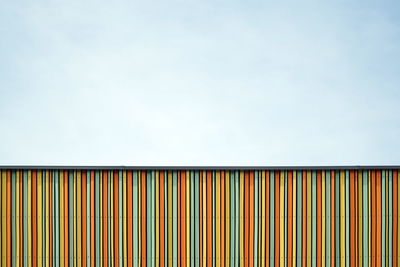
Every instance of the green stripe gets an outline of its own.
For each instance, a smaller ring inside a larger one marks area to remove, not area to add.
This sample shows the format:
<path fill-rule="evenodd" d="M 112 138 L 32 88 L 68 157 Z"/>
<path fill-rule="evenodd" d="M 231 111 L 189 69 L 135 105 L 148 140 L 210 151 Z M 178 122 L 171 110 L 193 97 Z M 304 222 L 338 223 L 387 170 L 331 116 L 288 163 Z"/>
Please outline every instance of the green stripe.
<path fill-rule="evenodd" d="M 325 207 L 326 213 L 325 211 L 326 225 L 326 251 L 326 255 L 325 266 L 330 267 L 331 263 L 331 186 L 330 171 L 326 171 L 325 174 L 325 203 Z"/>

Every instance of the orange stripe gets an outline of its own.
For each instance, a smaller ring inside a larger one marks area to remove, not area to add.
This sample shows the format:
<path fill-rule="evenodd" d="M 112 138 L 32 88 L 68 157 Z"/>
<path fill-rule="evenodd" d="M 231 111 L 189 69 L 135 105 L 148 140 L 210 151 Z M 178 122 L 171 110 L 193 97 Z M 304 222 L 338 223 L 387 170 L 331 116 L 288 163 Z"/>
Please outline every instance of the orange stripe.
<path fill-rule="evenodd" d="M 254 171 L 250 171 L 249 188 L 249 196 L 248 201 L 249 213 L 249 217 L 248 217 L 250 222 L 249 225 L 249 255 L 248 253 L 249 261 L 249 266 L 253 266 L 254 264 Z"/>
<path fill-rule="evenodd" d="M 397 267 L 397 263 L 398 251 L 397 252 L 398 246 L 398 216 L 398 205 L 397 201 L 398 197 L 398 191 L 397 187 L 398 181 L 398 176 L 397 171 L 394 170 L 393 173 L 393 188 L 392 186 L 393 192 L 393 202 L 392 200 L 393 206 L 393 248 L 392 252 L 393 254 L 392 261 L 393 267 Z"/>
<path fill-rule="evenodd" d="M 293 251 L 293 246 L 292 242 L 293 234 L 293 173 L 292 171 L 288 171 L 288 186 L 287 193 L 288 191 L 287 198 L 288 198 L 287 202 L 288 206 L 287 223 L 287 259 L 288 257 L 287 265 L 288 267 L 292 267 Z"/>
<path fill-rule="evenodd" d="M 95 259 L 95 209 L 94 205 L 95 191 L 94 171 L 92 170 L 90 174 L 90 200 L 90 213 L 91 215 L 90 220 L 91 220 L 90 224 L 90 228 L 91 234 L 90 233 L 91 241 L 91 250 L 90 248 L 91 254 L 91 262 L 94 266 L 96 264 Z M 69 265 L 65 265 L 66 267 Z"/>
<path fill-rule="evenodd" d="M 82 212 L 81 229 L 82 233 L 81 240 L 82 246 L 81 244 L 82 254 L 82 266 L 86 266 L 87 264 L 87 249 L 86 245 L 87 243 L 86 236 L 87 228 L 86 230 L 86 225 L 87 217 L 86 219 L 87 214 L 86 197 L 87 193 L 86 192 L 86 187 L 87 171 L 82 171 L 81 184 L 81 189 L 82 187 L 81 193 L 82 197 L 81 198 L 81 207 L 82 205 L 81 214 Z"/>
<path fill-rule="evenodd" d="M 331 184 L 330 182 L 331 190 L 331 266 L 335 266 L 335 181 L 334 177 L 335 173 L 334 171 L 331 171 Z"/>
<path fill-rule="evenodd" d="M 126 180 L 127 186 L 126 190 L 127 198 L 127 209 L 126 213 L 127 219 L 127 232 L 126 236 L 127 240 L 127 254 L 128 262 L 127 260 L 128 267 L 130 267 L 133 265 L 132 248 L 133 250 L 132 241 L 133 243 L 132 236 L 133 232 L 132 231 L 132 183 L 132 171 L 130 170 L 128 171 L 127 172 L 127 182 Z"/>
<path fill-rule="evenodd" d="M 306 171 L 303 171 L 302 174 L 302 266 L 306 266 L 307 254 L 307 182 L 306 175 L 307 175 Z"/>
<path fill-rule="evenodd" d="M 147 214 L 146 209 L 146 187 L 147 189 L 146 182 L 146 171 L 142 171 L 141 174 L 142 181 L 141 188 L 141 195 L 142 199 L 141 200 L 141 219 L 142 217 L 141 224 L 141 251 L 142 261 L 141 266 L 146 266 L 147 259 L 146 258 L 147 253 L 146 248 L 147 248 L 146 237 L 147 230 L 146 229 Z"/>
<path fill-rule="evenodd" d="M 160 191 L 160 206 L 159 204 L 160 210 L 160 267 L 164 267 L 165 263 L 165 236 L 165 205 L 165 199 L 164 201 L 165 190 L 164 171 L 160 171 L 160 182 L 159 180 L 160 186 L 159 185 Z"/>
<path fill-rule="evenodd" d="M 269 197 L 270 199 L 270 182 L 269 171 L 266 171 L 265 176 L 265 190 L 266 194 L 265 213 L 265 231 L 266 235 L 265 240 L 265 265 L 268 267 L 269 265 L 269 243 L 270 245 L 269 236 L 269 224 L 270 220 L 269 217 L 270 207 L 269 209 L 270 202 Z"/>
<path fill-rule="evenodd" d="M 221 216 L 221 221 L 220 219 L 221 225 L 221 233 L 220 237 L 221 241 L 221 247 L 220 245 L 221 251 L 221 266 L 225 266 L 225 230 L 226 232 L 225 225 L 225 171 L 221 171 L 220 186 L 220 193 L 221 199 L 220 203 L 221 209 L 220 208 Z"/>
<path fill-rule="evenodd" d="M 211 207 L 212 201 L 212 190 L 211 192 L 212 183 L 211 178 L 212 180 L 211 171 L 207 171 L 207 222 L 207 262 L 206 266 L 212 266 L 212 205 Z"/>
<path fill-rule="evenodd" d="M 114 227 L 113 231 L 114 231 L 113 235 L 114 239 L 113 241 L 114 249 L 114 264 L 115 266 L 119 266 L 119 201 L 118 180 L 118 171 L 114 171 L 113 184 L 113 190 L 114 205 L 113 209 L 114 215 L 113 225 Z"/>
<path fill-rule="evenodd" d="M 280 215 L 280 209 L 279 211 L 280 203 L 280 175 L 279 171 L 276 171 L 275 174 L 275 224 L 275 260 L 274 262 L 276 267 L 280 267 L 280 238 L 279 233 L 280 233 L 279 229 L 280 223 L 279 219 Z"/>

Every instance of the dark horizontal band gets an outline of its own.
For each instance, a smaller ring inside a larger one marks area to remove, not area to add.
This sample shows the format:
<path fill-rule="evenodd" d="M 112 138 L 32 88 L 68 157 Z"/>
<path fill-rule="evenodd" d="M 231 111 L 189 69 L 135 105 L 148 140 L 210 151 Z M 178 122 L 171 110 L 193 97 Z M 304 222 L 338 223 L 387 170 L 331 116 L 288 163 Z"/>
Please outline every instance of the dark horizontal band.
<path fill-rule="evenodd" d="M 0 165 L 0 169 L 33 169 L 66 170 L 359 170 L 382 169 L 400 169 L 400 165 L 362 165 L 320 166 L 126 166 L 122 165 L 110 166 L 85 166 L 52 165 Z"/>

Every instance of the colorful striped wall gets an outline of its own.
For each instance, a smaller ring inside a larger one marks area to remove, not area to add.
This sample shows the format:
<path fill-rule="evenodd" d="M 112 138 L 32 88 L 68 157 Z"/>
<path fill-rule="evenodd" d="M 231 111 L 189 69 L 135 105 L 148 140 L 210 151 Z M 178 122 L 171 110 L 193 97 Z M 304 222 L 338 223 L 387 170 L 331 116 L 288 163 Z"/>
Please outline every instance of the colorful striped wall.
<path fill-rule="evenodd" d="M 400 233 L 399 229 L 400 187 L 398 180 L 399 171 L 395 168 L 383 169 L 354 168 L 332 170 L 325 169 L 203 169 L 170 170 L 152 169 L 63 169 L 32 169 L 2 168 L 1 173 L 1 266 L 247 266 L 397 266 L 400 261 Z"/>

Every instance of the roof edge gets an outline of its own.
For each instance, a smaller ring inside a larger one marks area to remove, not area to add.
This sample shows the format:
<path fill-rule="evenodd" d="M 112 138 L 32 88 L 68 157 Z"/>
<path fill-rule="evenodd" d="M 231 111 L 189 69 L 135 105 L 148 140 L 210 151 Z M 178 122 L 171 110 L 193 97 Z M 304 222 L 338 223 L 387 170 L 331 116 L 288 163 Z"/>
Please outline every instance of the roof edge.
<path fill-rule="evenodd" d="M 118 165 L 110 165 L 108 166 L 98 165 L 31 165 L 0 165 L 0 169 L 38 169 L 61 170 L 132 170 L 358 170 L 381 169 L 400 169 L 400 165 L 343 165 L 305 166 L 298 165 L 286 166 L 192 166 L 151 166 L 140 166 Z"/>

